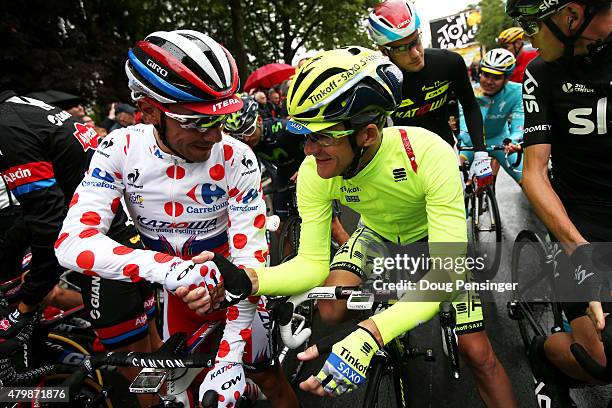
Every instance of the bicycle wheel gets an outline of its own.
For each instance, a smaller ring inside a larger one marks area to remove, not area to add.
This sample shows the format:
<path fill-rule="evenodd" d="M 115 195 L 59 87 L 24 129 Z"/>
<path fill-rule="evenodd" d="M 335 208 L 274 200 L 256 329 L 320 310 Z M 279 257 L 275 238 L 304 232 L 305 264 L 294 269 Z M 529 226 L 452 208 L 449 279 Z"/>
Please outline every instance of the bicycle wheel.
<path fill-rule="evenodd" d="M 481 193 L 472 195 L 469 200 L 470 206 L 468 214 L 471 218 L 470 238 L 475 257 L 483 258 L 484 268 L 474 270 L 474 279 L 481 281 L 492 279 L 496 274 L 500 266 L 502 248 L 501 245 L 502 238 L 501 219 L 494 191 L 491 186 L 486 186 Z"/>
<path fill-rule="evenodd" d="M 366 387 L 363 403 L 363 408 L 382 408 L 393 407 L 406 408 L 409 406 L 408 399 L 408 372 L 406 359 L 406 355 L 402 352 L 403 346 L 400 339 L 396 339 L 385 347 L 384 351 L 376 354 L 373 358 L 368 371 Z"/>
<path fill-rule="evenodd" d="M 527 352 L 534 335 L 547 336 L 551 333 L 561 331 L 563 326 L 560 304 L 556 302 L 557 298 L 555 288 L 553 264 L 548 262 L 548 252 L 546 244 L 536 233 L 524 229 L 518 235 L 515 241 L 512 254 L 512 265 L 511 270 L 512 282 L 516 284 L 513 294 L 515 313 L 512 317 L 517 320 L 524 347 Z"/>
<path fill-rule="evenodd" d="M 298 250 L 301 224 L 301 218 L 296 215 L 290 215 L 283 225 L 278 243 L 278 259 L 280 259 L 282 263 L 296 256 Z"/>

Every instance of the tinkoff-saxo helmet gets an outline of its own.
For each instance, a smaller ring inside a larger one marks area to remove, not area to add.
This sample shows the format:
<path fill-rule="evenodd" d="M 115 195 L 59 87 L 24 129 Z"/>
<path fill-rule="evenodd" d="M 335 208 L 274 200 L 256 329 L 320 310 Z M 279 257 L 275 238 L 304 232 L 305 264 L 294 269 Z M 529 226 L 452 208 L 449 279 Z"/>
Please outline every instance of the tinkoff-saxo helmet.
<path fill-rule="evenodd" d="M 388 115 L 398 107 L 401 101 L 403 76 L 400 69 L 379 53 L 363 47 L 351 46 L 322 52 L 311 59 L 298 70 L 289 89 L 287 99 L 288 110 L 292 120 L 286 125 L 289 131 L 299 134 L 306 134 L 327 128 L 364 114 Z"/>
<path fill-rule="evenodd" d="M 258 105 L 253 96 L 247 95 L 246 94 L 241 97 L 244 106 L 238 111 L 228 115 L 224 123 L 224 130 L 231 135 L 237 138 L 241 139 L 242 137 L 252 135 L 257 125 L 258 113 Z"/>
<path fill-rule="evenodd" d="M 493 74 L 509 76 L 513 71 L 516 65 L 516 59 L 513 53 L 502 48 L 496 48 L 487 52 L 480 62 L 480 67 L 482 71 L 488 72 Z"/>
<path fill-rule="evenodd" d="M 510 44 L 514 43 L 517 39 L 522 39 L 524 34 L 524 30 L 519 27 L 511 27 L 500 32 L 500 33 L 496 39 L 497 44 L 501 45 L 506 44 Z"/>
<path fill-rule="evenodd" d="M 379 45 L 384 45 L 408 37 L 419 29 L 420 25 L 420 20 L 418 16 L 414 5 L 406 0 L 388 0 L 377 5 L 369 15 L 368 22 L 368 30 L 375 43 Z"/>
<path fill-rule="evenodd" d="M 181 103 L 184 107 L 195 112 L 210 115 L 226 114 L 239 110 L 242 106 L 242 100 L 234 95 L 239 85 L 238 73 L 234 59 L 226 49 L 207 35 L 194 30 L 178 30 L 174 31 L 158 31 L 149 35 L 142 41 L 138 41 L 134 47 L 129 50 L 125 68 L 133 99 L 149 98 L 161 104 Z"/>

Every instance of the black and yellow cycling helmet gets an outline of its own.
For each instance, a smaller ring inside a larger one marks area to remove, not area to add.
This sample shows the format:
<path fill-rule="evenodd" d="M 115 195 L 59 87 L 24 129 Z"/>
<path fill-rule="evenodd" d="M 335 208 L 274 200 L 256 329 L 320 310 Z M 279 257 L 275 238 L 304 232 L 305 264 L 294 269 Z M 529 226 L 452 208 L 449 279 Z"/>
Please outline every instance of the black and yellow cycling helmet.
<path fill-rule="evenodd" d="M 358 46 L 351 46 L 322 52 L 308 60 L 297 72 L 288 91 L 287 102 L 288 110 L 291 120 L 287 126 L 288 131 L 298 134 L 306 134 L 328 128 L 342 122 L 346 122 L 362 115 L 388 115 L 397 108 L 401 101 L 403 76 L 399 68 L 378 52 Z"/>
<path fill-rule="evenodd" d="M 243 104 L 242 108 L 238 111 L 228 115 L 224 123 L 223 128 L 225 132 L 234 137 L 241 140 L 245 137 L 252 135 L 256 129 L 258 116 L 258 105 L 253 96 L 245 94 L 241 96 Z"/>

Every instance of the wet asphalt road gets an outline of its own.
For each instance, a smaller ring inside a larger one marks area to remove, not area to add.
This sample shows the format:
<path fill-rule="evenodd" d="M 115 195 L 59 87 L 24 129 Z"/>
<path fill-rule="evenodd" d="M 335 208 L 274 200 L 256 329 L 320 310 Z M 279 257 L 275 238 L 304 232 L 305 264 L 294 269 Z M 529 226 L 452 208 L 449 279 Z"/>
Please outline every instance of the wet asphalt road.
<path fill-rule="evenodd" d="M 471 375 L 465 364 L 462 365 L 462 377 L 458 380 L 451 379 L 442 350 L 437 319 L 412 331 L 411 344 L 420 347 L 432 347 L 437 358 L 435 362 L 426 362 L 418 358 L 410 362 L 413 374 L 411 394 L 413 407 L 483 407 Z M 485 318 L 485 326 L 493 347 L 509 376 L 520 407 L 538 407 L 533 396 L 533 382 L 523 350 L 516 322 L 509 319 L 506 310 L 506 303 L 511 294 L 496 294 L 492 302 L 485 301 L 492 298 L 491 294 L 481 293 Z M 515 182 L 502 171 L 497 181 L 496 192 L 502 219 L 504 247 L 500 269 L 494 282 L 510 282 L 510 260 L 511 244 L 520 230 L 527 229 L 538 231 L 545 231 L 542 225 L 532 213 L 528 202 Z M 353 393 L 337 398 L 321 398 L 299 391 L 298 396 L 304 407 L 321 408 L 340 408 L 361 406 L 364 388 Z M 590 408 L 606 407 L 612 398 L 612 386 L 580 389 L 571 392 L 579 407 Z M 342 214 L 343 222 L 351 232 L 356 222 L 356 216 L 349 210 L 345 208 Z M 304 366 L 304 375 L 318 371 L 324 360 L 320 358 Z M 317 321 L 314 332 L 315 337 L 333 330 Z"/>

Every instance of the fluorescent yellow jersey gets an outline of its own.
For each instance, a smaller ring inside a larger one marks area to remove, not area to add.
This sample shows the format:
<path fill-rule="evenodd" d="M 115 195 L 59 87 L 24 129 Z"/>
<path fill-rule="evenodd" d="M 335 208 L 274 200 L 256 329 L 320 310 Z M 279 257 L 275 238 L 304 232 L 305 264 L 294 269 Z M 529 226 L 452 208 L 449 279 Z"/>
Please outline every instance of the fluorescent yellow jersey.
<path fill-rule="evenodd" d="M 256 268 L 259 282 L 259 293 L 274 295 L 298 294 L 323 283 L 329 272 L 332 202 L 334 198 L 359 213 L 364 224 L 389 241 L 400 244 L 409 244 L 428 236 L 429 242 L 467 242 L 467 236 L 462 183 L 455 154 L 451 147 L 437 135 L 423 128 L 411 127 L 392 127 L 383 130 L 382 143 L 371 162 L 351 179 L 345 179 L 340 176 L 327 179 L 318 176 L 314 157 L 307 157 L 301 166 L 298 175 L 297 187 L 298 207 L 302 220 L 298 255 L 293 259 L 278 266 L 266 268 Z M 431 301 L 423 312 L 414 314 L 415 302 L 399 302 L 374 318 L 385 342 L 435 315 L 438 309 L 437 303 Z M 406 306 L 410 306 L 411 319 L 406 325 L 397 323 L 406 321 Z"/>

